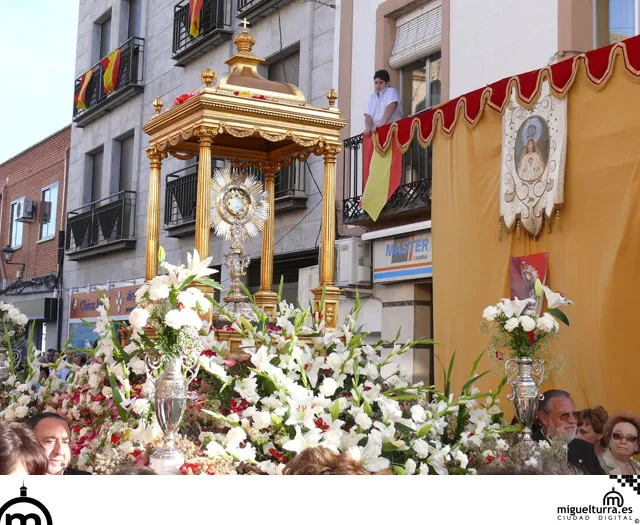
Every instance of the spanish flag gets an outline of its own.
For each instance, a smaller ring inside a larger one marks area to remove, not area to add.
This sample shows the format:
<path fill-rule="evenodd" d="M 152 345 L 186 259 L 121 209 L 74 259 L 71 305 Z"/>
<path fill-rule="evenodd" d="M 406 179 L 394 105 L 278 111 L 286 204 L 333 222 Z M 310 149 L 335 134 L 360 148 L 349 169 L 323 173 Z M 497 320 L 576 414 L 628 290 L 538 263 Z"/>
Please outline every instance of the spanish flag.
<path fill-rule="evenodd" d="M 93 74 L 93 69 L 90 69 L 82 75 L 80 83 L 80 88 L 76 94 L 75 99 L 75 107 L 80 110 L 86 110 L 86 92 Z"/>
<path fill-rule="evenodd" d="M 201 13 L 204 1 L 205 0 L 189 0 L 189 13 L 190 25 L 189 34 L 195 38 L 199 36 L 201 27 L 200 25 Z"/>
<path fill-rule="evenodd" d="M 119 48 L 100 61 L 104 69 L 103 82 L 104 88 L 104 92 L 108 94 L 114 91 L 117 87 L 120 64 L 121 51 Z"/>
<path fill-rule="evenodd" d="M 384 207 L 400 185 L 402 173 L 402 155 L 394 140 L 388 150 L 383 155 L 375 149 L 373 142 L 373 136 L 363 136 L 363 180 L 364 190 L 362 198 L 362 207 L 373 220 L 377 220 Z"/>

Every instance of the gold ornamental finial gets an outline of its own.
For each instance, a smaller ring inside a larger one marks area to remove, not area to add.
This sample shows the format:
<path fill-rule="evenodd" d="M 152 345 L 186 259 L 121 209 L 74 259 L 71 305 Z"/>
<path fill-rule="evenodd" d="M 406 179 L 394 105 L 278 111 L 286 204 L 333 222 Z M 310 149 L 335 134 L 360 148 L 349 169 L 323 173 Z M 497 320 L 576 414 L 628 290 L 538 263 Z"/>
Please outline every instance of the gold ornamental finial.
<path fill-rule="evenodd" d="M 335 105 L 335 103 L 338 97 L 338 93 L 332 88 L 331 89 L 327 94 L 327 98 L 329 102 L 329 109 L 333 109 Z"/>
<path fill-rule="evenodd" d="M 161 97 L 156 96 L 152 104 L 154 107 L 155 111 L 155 115 L 159 115 L 161 112 L 164 104 L 160 98 Z"/>
<path fill-rule="evenodd" d="M 207 87 L 211 87 L 212 84 L 216 81 L 217 75 L 215 71 L 213 71 L 209 68 L 206 69 L 206 70 L 201 73 L 200 77 L 202 81 L 205 85 Z"/>
<path fill-rule="evenodd" d="M 247 22 L 245 18 L 242 22 L 244 26 L 240 34 L 235 37 L 234 42 L 239 53 L 251 53 L 253 47 L 256 41 L 254 37 L 250 35 L 246 27 Z"/>

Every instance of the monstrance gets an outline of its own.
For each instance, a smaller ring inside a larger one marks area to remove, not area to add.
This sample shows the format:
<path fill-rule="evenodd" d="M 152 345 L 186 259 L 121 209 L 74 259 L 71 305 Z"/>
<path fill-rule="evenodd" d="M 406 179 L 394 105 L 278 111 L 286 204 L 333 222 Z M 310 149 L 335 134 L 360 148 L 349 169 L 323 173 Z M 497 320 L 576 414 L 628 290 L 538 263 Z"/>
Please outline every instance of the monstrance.
<path fill-rule="evenodd" d="M 268 196 L 264 189 L 261 181 L 246 172 L 245 168 L 236 166 L 231 168 L 226 167 L 217 171 L 212 179 L 211 196 L 212 200 L 211 211 L 211 226 L 216 234 L 231 242 L 231 251 L 223 256 L 223 262 L 228 269 L 231 277 L 230 293 L 224 299 L 230 312 L 235 315 L 240 315 L 251 319 L 255 317 L 252 307 L 242 289 L 241 277 L 245 275 L 251 258 L 243 250 L 244 241 L 249 237 L 256 237 L 262 229 L 268 216 Z"/>

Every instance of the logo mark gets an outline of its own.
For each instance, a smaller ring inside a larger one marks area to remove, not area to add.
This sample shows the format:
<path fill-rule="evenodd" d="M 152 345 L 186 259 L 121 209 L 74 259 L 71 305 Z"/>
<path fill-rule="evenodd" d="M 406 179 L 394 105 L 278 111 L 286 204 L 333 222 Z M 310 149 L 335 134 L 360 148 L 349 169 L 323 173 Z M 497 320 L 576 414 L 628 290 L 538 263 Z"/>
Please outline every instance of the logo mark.
<path fill-rule="evenodd" d="M 39 501 L 33 498 L 27 496 L 27 488 L 23 485 L 20 489 L 20 496 L 7 501 L 0 509 L 0 524 L 7 525 L 53 525 L 53 521 L 50 513 L 46 507 Z M 28 512 L 25 514 L 21 512 L 11 512 L 11 506 L 20 505 L 21 509 L 24 513 L 24 508 L 28 505 L 35 507 L 32 512 Z M 42 516 L 45 520 L 43 523 Z M 1 519 L 4 517 L 4 521 Z"/>
<path fill-rule="evenodd" d="M 613 487 L 610 492 L 606 493 L 603 499 L 603 506 L 619 507 L 617 508 L 624 507 L 624 499 L 621 493 L 617 492 Z"/>

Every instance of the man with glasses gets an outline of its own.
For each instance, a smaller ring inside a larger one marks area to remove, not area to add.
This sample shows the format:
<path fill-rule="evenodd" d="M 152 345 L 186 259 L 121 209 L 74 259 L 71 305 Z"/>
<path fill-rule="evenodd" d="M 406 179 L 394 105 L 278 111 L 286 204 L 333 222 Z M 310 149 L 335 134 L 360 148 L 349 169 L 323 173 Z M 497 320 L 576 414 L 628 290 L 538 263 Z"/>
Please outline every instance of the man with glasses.
<path fill-rule="evenodd" d="M 594 451 L 592 444 L 576 438 L 577 428 L 577 414 L 573 400 L 568 392 L 561 390 L 550 390 L 543 393 L 544 398 L 540 401 L 538 410 L 537 427 L 532 436 L 536 441 L 551 440 L 558 438 L 567 440 L 567 462 L 579 468 L 588 474 L 605 474 Z"/>

